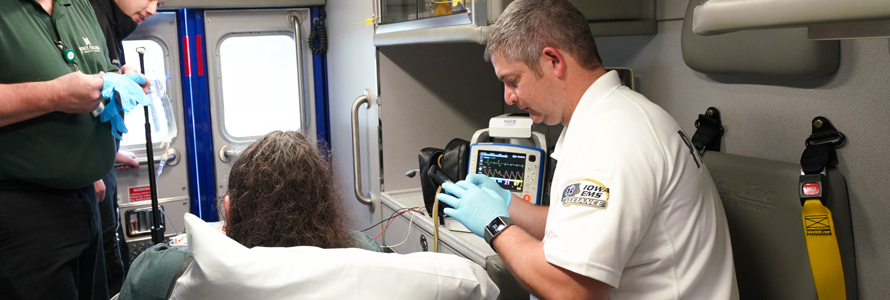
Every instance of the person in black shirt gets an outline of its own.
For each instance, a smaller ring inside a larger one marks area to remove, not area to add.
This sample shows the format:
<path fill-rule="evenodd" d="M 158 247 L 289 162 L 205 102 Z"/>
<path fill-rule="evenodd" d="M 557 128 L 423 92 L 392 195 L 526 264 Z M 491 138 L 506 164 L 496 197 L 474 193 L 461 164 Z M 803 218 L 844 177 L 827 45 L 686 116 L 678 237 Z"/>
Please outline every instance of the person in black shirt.
<path fill-rule="evenodd" d="M 140 72 L 136 68 L 126 64 L 122 41 L 126 38 L 136 29 L 137 25 L 155 14 L 158 7 L 163 5 L 163 1 L 153 0 L 89 0 L 92 6 L 105 38 L 111 63 L 119 67 L 124 74 L 129 73 Z M 129 250 L 124 240 L 118 212 L 117 191 L 115 171 L 111 170 L 104 178 L 94 183 L 96 189 L 102 223 L 103 240 L 108 288 L 111 296 L 119 292 L 129 268 Z M 139 164 L 135 162 L 133 154 L 119 150 L 120 140 L 115 140 L 115 146 L 118 151 L 115 162 L 121 164 L 118 170 L 139 168 Z"/>

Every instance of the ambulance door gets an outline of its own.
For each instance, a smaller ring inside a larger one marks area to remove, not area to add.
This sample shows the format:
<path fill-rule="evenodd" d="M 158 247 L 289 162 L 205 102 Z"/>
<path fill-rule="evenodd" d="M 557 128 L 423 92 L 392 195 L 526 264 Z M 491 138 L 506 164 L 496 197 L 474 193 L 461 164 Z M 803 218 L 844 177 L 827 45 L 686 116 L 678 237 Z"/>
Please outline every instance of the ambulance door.
<path fill-rule="evenodd" d="M 284 131 L 295 130 L 304 133 L 311 139 L 316 139 L 315 108 L 313 82 L 312 56 L 306 41 L 310 33 L 309 8 L 296 9 L 230 10 L 209 10 L 204 12 L 204 22 L 211 121 L 212 141 L 215 153 L 214 166 L 217 201 L 226 194 L 229 172 L 234 161 L 245 148 L 260 137 L 271 131 L 280 130 Z"/>
<path fill-rule="evenodd" d="M 120 151 L 134 153 L 141 169 L 117 171 L 117 200 L 120 206 L 119 213 L 125 240 L 130 244 L 131 260 L 143 249 L 151 245 L 149 212 L 151 208 L 148 163 L 155 163 L 158 200 L 166 216 L 164 222 L 166 228 L 165 235 L 170 236 L 180 233 L 184 228 L 183 216 L 189 209 L 188 160 L 185 155 L 186 145 L 185 141 L 180 70 L 180 51 L 177 32 L 177 19 L 175 12 L 161 12 L 139 25 L 134 33 L 124 41 L 124 55 L 126 63 L 141 70 L 139 55 L 137 49 L 144 50 L 143 56 L 145 68 L 143 72 L 152 83 L 151 103 L 149 107 L 153 158 L 148 157 L 146 147 L 145 115 L 143 106 L 139 105 L 126 115 L 125 120 L 128 131 L 120 142 Z M 161 163 L 163 153 L 168 153 L 166 162 Z"/>

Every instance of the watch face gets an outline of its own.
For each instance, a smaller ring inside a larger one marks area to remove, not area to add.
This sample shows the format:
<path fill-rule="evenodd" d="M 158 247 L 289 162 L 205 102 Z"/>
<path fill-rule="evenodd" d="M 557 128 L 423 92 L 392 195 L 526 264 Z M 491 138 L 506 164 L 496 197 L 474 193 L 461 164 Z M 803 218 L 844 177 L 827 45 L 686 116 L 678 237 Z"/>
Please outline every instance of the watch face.
<path fill-rule="evenodd" d="M 491 221 L 487 226 L 488 231 L 490 231 L 493 235 L 498 233 L 509 225 L 504 222 L 504 220 L 499 217 Z"/>
<path fill-rule="evenodd" d="M 493 248 L 492 241 L 499 233 L 507 227 L 514 224 L 510 218 L 503 216 L 505 217 L 497 217 L 488 224 L 485 227 L 484 237 L 487 243 Z"/>
<path fill-rule="evenodd" d="M 487 225 L 490 231 L 494 234 L 498 232 L 503 229 L 504 225 L 499 218 L 497 218 Z"/>

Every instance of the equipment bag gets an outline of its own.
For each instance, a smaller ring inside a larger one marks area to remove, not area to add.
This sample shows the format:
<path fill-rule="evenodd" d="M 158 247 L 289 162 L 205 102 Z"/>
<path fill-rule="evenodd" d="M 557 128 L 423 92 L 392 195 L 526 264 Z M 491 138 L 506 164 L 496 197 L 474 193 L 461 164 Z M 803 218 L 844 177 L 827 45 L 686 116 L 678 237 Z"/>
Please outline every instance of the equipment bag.
<path fill-rule="evenodd" d="M 428 173 L 431 166 L 436 166 L 446 175 L 456 182 L 465 179 L 468 173 L 469 157 L 469 149 L 470 143 L 464 139 L 455 138 L 450 141 L 444 149 L 434 148 L 428 147 L 421 150 L 418 156 L 419 160 L 419 174 L 424 202 L 428 213 L 432 216 L 436 192 L 439 186 L 430 177 Z M 443 209 L 448 206 L 442 203 L 439 206 L 439 216 L 443 216 Z M 439 218 L 440 222 L 444 222 L 444 218 Z"/>

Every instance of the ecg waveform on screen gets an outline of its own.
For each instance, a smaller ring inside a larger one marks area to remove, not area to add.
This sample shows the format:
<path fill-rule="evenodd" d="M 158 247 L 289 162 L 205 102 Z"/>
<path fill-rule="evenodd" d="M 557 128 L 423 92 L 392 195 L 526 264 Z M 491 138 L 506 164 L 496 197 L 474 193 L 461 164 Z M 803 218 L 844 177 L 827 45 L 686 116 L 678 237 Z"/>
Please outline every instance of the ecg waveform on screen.
<path fill-rule="evenodd" d="M 525 174 L 525 154 L 520 154 L 490 151 L 480 152 L 480 163 L 478 164 L 477 173 L 486 175 L 498 183 L 502 187 L 517 192 L 521 192 L 523 188 L 523 182 Z"/>
<path fill-rule="evenodd" d="M 483 166 L 487 166 L 508 167 L 523 168 L 525 164 L 521 163 L 509 163 L 497 160 L 491 159 L 486 159 L 482 161 L 483 165 Z"/>
<path fill-rule="evenodd" d="M 522 191 L 523 185 L 523 175 L 521 172 L 513 171 L 508 171 L 489 168 L 484 168 L 480 168 L 480 173 L 486 175 L 492 179 L 505 189 L 509 189 L 517 192 Z"/>
<path fill-rule="evenodd" d="M 481 168 L 483 174 L 493 179 L 503 180 L 509 182 L 518 182 L 520 186 L 523 180 L 523 175 L 521 172 L 513 171 L 507 171 L 495 169 L 485 168 Z"/>

